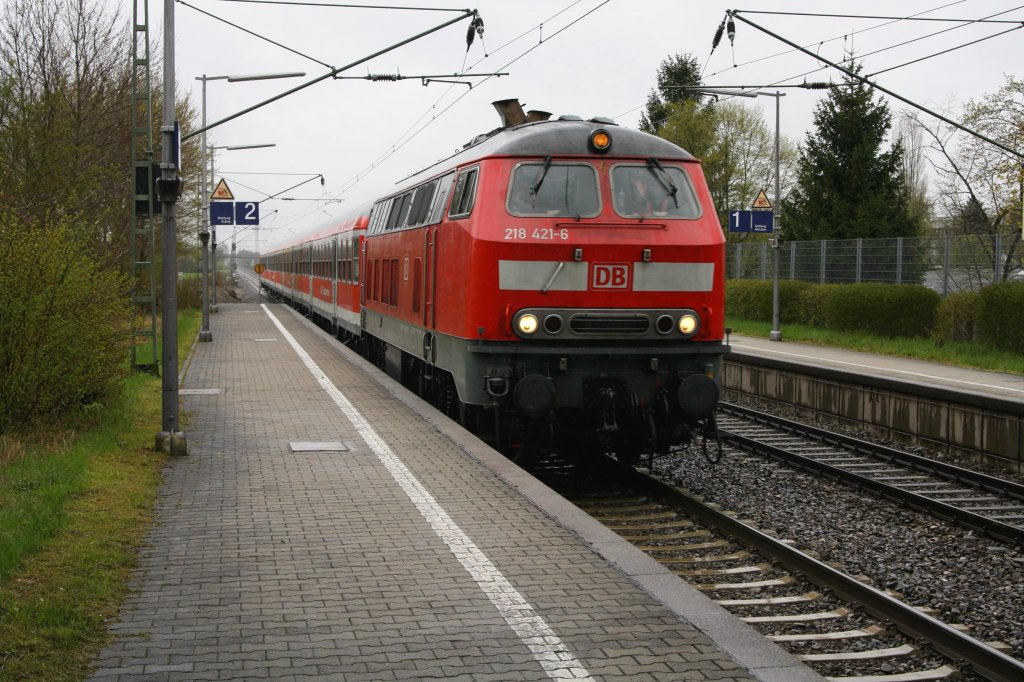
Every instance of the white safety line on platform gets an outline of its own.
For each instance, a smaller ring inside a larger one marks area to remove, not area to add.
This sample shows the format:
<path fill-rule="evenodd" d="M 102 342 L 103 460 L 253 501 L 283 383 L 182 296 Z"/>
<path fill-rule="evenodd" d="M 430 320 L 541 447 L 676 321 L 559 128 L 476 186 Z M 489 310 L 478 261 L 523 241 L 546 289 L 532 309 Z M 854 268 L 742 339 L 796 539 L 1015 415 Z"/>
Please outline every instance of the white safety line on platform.
<path fill-rule="evenodd" d="M 905 370 L 901 370 L 887 367 L 879 367 L 833 359 L 814 358 L 823 363 L 832 363 L 850 366 L 865 370 L 875 370 L 883 372 L 892 372 L 942 382 L 949 382 L 982 388 L 1010 391 L 1024 394 L 1024 389 L 982 383 L 956 379 L 945 376 L 939 376 Z M 755 353 L 753 354 L 766 352 L 797 358 L 805 362 L 808 358 L 807 354 L 791 353 L 767 348 L 743 345 L 734 343 L 730 346 L 739 349 L 744 349 Z"/>
<path fill-rule="evenodd" d="M 592 680 L 586 668 L 575 657 L 546 622 L 462 530 L 394 453 L 368 422 L 316 364 L 308 354 L 265 305 L 260 305 L 317 381 L 339 407 L 437 534 L 482 590 L 551 678 L 558 679 Z"/>

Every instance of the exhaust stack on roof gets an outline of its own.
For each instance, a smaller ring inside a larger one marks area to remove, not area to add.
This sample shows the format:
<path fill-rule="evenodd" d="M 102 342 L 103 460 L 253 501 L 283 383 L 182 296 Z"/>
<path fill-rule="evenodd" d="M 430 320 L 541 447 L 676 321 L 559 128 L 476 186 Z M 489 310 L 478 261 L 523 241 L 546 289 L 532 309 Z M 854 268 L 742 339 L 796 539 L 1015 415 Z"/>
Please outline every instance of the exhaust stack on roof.
<path fill-rule="evenodd" d="M 530 110 L 526 115 L 526 122 L 530 123 L 549 120 L 553 113 L 539 110 Z"/>
<path fill-rule="evenodd" d="M 519 125 L 527 122 L 527 117 L 522 106 L 517 98 L 494 101 L 492 104 L 498 112 L 501 119 L 503 128 Z"/>

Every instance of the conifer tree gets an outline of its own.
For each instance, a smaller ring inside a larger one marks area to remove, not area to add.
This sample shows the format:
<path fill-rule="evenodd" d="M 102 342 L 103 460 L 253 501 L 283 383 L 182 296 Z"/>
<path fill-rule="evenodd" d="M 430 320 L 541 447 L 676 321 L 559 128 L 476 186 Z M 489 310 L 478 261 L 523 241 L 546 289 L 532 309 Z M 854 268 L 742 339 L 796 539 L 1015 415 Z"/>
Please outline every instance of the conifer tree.
<path fill-rule="evenodd" d="M 903 149 L 898 141 L 885 149 L 891 125 L 891 116 L 887 103 L 874 99 L 874 89 L 847 75 L 842 84 L 832 89 L 826 98 L 817 104 L 814 119 L 815 130 L 809 132 L 800 152 L 796 187 L 781 204 L 785 237 L 790 240 L 806 240 L 907 237 L 917 235 L 919 227 L 910 210 L 909 193 L 901 174 Z M 858 74 L 862 67 L 856 63 L 852 70 Z"/>
<path fill-rule="evenodd" d="M 678 53 L 663 60 L 659 67 L 657 77 L 657 89 L 650 92 L 645 110 L 641 117 L 639 127 L 642 131 L 653 134 L 658 134 L 670 114 L 670 104 L 683 102 L 687 100 L 700 101 L 702 95 L 684 90 L 680 86 L 701 86 L 700 66 L 696 57 L 690 54 Z"/>

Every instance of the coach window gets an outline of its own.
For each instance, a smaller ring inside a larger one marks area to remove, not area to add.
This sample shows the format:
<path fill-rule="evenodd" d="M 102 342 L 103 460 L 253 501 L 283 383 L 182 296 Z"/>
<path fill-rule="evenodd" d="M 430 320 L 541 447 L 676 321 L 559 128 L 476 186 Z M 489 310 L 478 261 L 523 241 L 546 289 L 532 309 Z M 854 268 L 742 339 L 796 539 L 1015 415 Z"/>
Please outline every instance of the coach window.
<path fill-rule="evenodd" d="M 457 180 L 451 206 L 449 210 L 449 218 L 456 218 L 468 216 L 472 209 L 475 197 L 478 172 L 479 168 L 472 168 L 461 173 Z"/>
<path fill-rule="evenodd" d="M 506 203 L 509 213 L 518 216 L 560 216 L 593 217 L 600 213 L 601 208 L 595 169 L 588 164 L 552 164 L 548 161 L 523 163 L 515 168 Z"/>
<path fill-rule="evenodd" d="M 690 219 L 700 217 L 701 210 L 688 177 L 681 168 L 673 166 L 643 165 L 617 165 L 612 169 L 611 178 L 614 209 L 620 216 L 630 218 L 651 216 Z"/>

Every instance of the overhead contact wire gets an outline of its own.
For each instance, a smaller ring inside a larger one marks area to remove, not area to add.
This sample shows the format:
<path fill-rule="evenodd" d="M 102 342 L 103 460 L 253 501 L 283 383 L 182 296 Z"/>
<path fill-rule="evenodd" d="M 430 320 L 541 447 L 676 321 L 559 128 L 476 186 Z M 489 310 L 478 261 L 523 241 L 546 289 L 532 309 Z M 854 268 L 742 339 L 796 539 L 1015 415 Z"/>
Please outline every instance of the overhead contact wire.
<path fill-rule="evenodd" d="M 350 189 L 367 174 L 393 155 L 431 125 L 435 120 L 448 111 L 472 91 L 466 91 L 449 104 L 424 125 L 418 129 L 407 138 L 393 144 L 391 150 L 380 157 L 367 168 L 356 176 L 345 183 L 332 196 L 339 196 Z M 497 69 L 501 71 L 522 58 L 543 44 L 566 30 L 610 2 L 612 0 L 606 0 L 583 14 L 548 37 L 544 42 L 534 45 Z M 504 47 L 511 43 L 532 32 L 535 29 L 531 29 L 501 47 Z M 555 15 L 561 14 L 579 2 L 579 0 Z M 494 76 L 489 76 L 476 85 L 478 86 L 490 79 Z M 425 114 L 416 120 L 421 120 L 427 115 Z M 471 69 L 482 60 L 480 60 L 470 67 Z M 296 219 L 301 219 L 302 215 Z"/>

